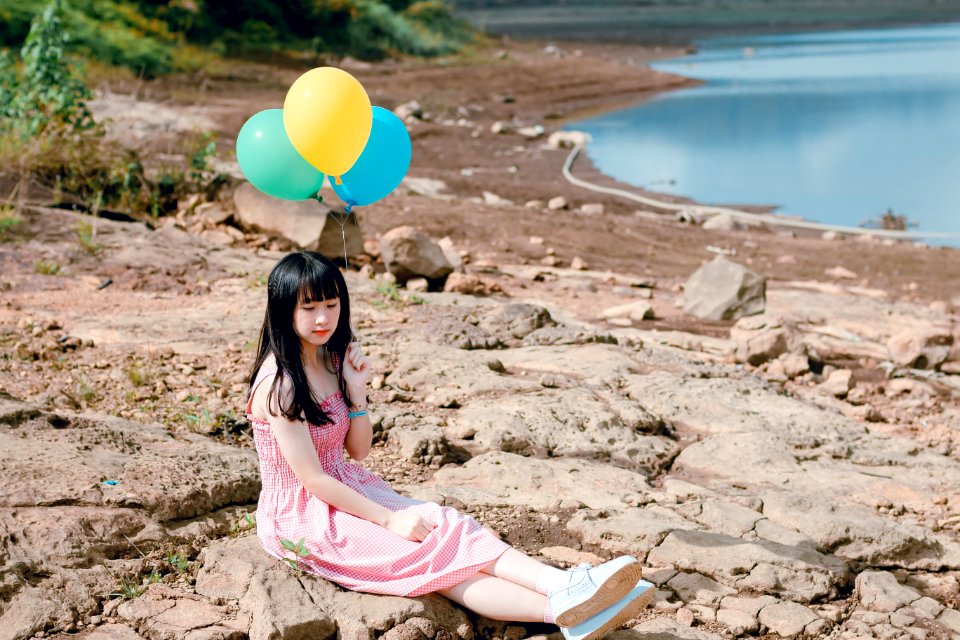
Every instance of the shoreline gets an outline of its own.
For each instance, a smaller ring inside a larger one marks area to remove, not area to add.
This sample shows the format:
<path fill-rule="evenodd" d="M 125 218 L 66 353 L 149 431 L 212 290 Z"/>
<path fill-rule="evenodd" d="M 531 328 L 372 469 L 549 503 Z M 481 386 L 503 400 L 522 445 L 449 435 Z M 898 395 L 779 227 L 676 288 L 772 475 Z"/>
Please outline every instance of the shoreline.
<path fill-rule="evenodd" d="M 621 189 L 634 192 L 643 199 L 658 200 L 666 204 L 685 203 L 708 218 L 717 215 L 730 215 L 737 219 L 747 220 L 747 224 L 767 224 L 794 229 L 807 228 L 813 232 L 829 232 L 851 236 L 871 235 L 880 238 L 889 238 L 897 241 L 921 243 L 934 243 L 937 248 L 960 249 L 960 232 L 940 229 L 926 230 L 908 227 L 902 230 L 850 225 L 819 221 L 805 214 L 780 212 L 781 205 L 759 203 L 705 203 L 690 195 L 656 191 L 609 175 L 598 168 L 589 152 L 587 143 L 578 157 L 589 163 L 592 168 L 606 176 L 612 182 L 622 185 Z M 675 90 L 690 89 L 707 85 L 709 81 L 652 68 L 651 63 L 666 60 L 677 60 L 698 54 L 701 43 L 696 42 L 697 51 L 681 53 L 668 57 L 649 60 L 644 64 L 653 72 L 672 76 L 680 81 L 676 87 L 657 90 L 636 101 L 607 108 L 598 107 L 583 115 L 564 119 L 562 126 L 565 130 L 589 132 L 574 125 L 578 122 L 616 113 L 639 108 L 656 96 L 665 95 Z M 894 29 L 910 26 L 936 26 L 940 24 L 960 24 L 960 20 L 940 23 L 932 23 L 884 25 L 880 27 L 862 26 L 846 26 L 836 30 L 849 31 L 871 30 L 884 27 Z M 749 36 L 754 34 L 732 33 L 725 37 Z M 798 31 L 818 34 L 824 31 Z M 790 224 L 793 219 L 801 224 Z M 655 206 L 652 202 L 643 204 Z"/>

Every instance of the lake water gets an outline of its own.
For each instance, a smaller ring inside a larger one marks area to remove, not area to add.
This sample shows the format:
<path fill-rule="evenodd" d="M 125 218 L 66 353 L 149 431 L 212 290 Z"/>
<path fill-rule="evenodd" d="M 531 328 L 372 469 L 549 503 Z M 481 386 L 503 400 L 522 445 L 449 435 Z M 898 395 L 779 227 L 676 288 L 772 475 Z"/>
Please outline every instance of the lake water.
<path fill-rule="evenodd" d="M 904 215 L 922 231 L 960 232 L 960 23 L 934 26 L 786 35 L 718 38 L 700 42 L 698 54 L 653 64 L 659 70 L 704 80 L 704 85 L 659 96 L 643 105 L 569 125 L 593 135 L 587 153 L 601 171 L 622 181 L 654 191 L 688 196 L 704 204 L 771 204 L 780 211 L 820 222 L 857 226 L 890 210 Z M 960 245 L 960 239 L 933 242 Z"/>

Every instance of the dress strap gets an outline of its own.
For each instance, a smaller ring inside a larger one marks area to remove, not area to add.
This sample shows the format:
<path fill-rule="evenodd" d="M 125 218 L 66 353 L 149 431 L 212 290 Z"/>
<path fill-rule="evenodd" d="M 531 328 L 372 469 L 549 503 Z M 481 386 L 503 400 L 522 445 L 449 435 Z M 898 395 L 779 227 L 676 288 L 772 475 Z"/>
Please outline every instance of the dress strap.
<path fill-rule="evenodd" d="M 267 377 L 276 373 L 278 369 L 275 363 L 268 365 L 263 365 L 258 372 L 249 394 L 246 411 L 249 415 L 252 410 L 252 402 L 255 391 L 261 382 Z"/>

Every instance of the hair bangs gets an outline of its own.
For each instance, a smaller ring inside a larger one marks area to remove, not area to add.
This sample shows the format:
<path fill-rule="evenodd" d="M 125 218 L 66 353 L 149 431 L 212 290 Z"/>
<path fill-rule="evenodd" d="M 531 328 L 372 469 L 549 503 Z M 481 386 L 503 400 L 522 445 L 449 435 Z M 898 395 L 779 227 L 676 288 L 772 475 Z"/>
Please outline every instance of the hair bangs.
<path fill-rule="evenodd" d="M 318 302 L 342 297 L 336 275 L 332 269 L 318 261 L 308 261 L 305 266 L 305 272 L 297 293 L 298 303 Z"/>

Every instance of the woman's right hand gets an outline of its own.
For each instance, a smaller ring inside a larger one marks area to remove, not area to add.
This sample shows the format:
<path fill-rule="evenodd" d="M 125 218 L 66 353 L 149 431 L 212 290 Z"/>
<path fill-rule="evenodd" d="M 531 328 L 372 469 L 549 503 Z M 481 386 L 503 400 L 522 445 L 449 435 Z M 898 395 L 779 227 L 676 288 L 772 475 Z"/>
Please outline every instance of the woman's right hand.
<path fill-rule="evenodd" d="M 408 511 L 401 510 L 390 513 L 385 524 L 386 528 L 406 539 L 414 541 L 422 541 L 435 528 L 434 524 L 426 520 L 415 513 Z"/>

